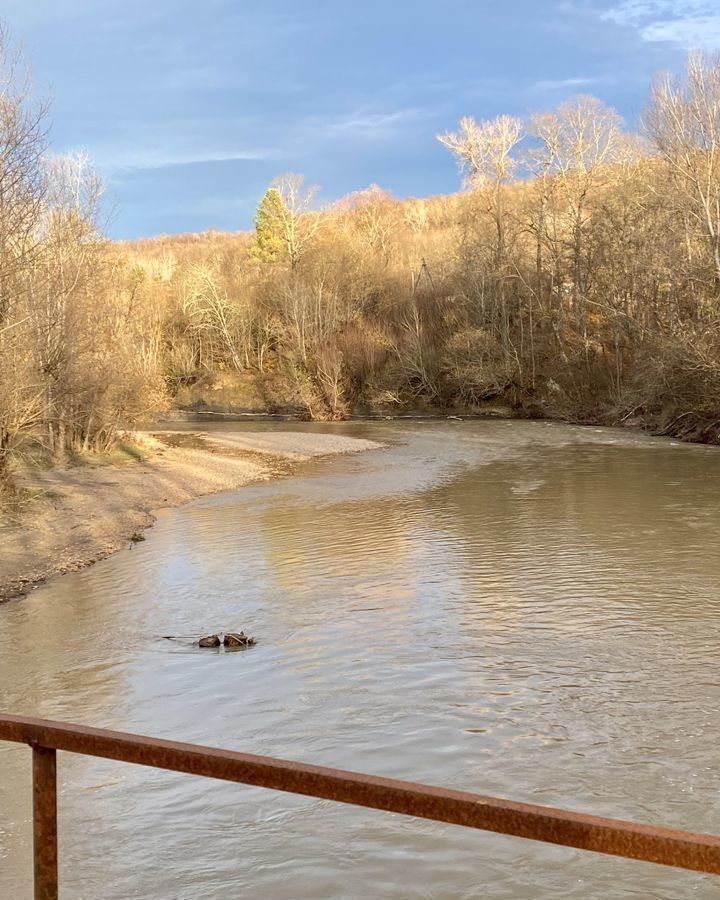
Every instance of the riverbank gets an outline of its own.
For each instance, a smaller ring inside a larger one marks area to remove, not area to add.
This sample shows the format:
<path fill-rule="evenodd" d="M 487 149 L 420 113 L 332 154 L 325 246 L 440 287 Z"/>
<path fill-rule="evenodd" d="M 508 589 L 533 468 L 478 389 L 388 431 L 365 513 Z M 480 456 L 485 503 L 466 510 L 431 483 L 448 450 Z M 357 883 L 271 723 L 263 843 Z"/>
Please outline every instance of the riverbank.
<path fill-rule="evenodd" d="M 414 407 L 397 407 L 377 409 L 359 409 L 347 415 L 347 420 L 440 420 L 450 418 L 469 420 L 505 419 L 519 421 L 536 421 L 541 420 L 562 424 L 595 427 L 615 427 L 626 428 L 657 437 L 667 437 L 689 443 L 720 445 L 720 414 L 717 408 L 698 410 L 686 410 L 674 405 L 650 411 L 641 405 L 628 410 L 615 408 L 578 414 L 572 412 L 565 403 L 557 407 L 550 403 L 506 401 L 496 399 L 470 407 L 457 406 L 445 408 L 424 404 Z M 307 419 L 289 406 L 282 412 L 271 412 L 266 408 L 245 405 L 246 397 L 240 392 L 234 393 L 228 389 L 224 395 L 224 402 L 211 403 L 207 400 L 173 409 L 167 416 L 182 421 L 223 421 L 254 420 L 303 421 Z"/>
<path fill-rule="evenodd" d="M 91 461 L 66 468 L 27 468 L 15 477 L 16 495 L 0 504 L 0 602 L 22 595 L 51 577 L 76 570 L 108 556 L 142 538 L 142 531 L 154 522 L 153 511 L 165 507 L 174 507 L 211 493 L 237 489 L 245 485 L 289 473 L 294 463 L 317 456 L 360 451 L 381 446 L 373 442 L 335 435 L 292 432 L 213 433 L 211 437 L 201 433 L 157 432 L 140 434 L 138 457 L 124 462 L 99 465 Z"/>

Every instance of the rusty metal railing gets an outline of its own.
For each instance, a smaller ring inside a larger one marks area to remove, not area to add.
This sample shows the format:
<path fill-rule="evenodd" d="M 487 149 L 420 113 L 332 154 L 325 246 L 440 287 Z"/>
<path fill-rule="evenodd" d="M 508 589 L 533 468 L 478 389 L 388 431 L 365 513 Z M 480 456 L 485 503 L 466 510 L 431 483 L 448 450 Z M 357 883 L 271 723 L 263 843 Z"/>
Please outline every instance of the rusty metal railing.
<path fill-rule="evenodd" d="M 33 750 L 33 800 L 35 900 L 58 900 L 56 750 L 70 752 L 273 789 L 587 850 L 720 875 L 720 837 L 624 821 L 459 791 L 248 754 L 94 728 L 17 716 L 0 715 L 0 740 L 28 744 Z"/>

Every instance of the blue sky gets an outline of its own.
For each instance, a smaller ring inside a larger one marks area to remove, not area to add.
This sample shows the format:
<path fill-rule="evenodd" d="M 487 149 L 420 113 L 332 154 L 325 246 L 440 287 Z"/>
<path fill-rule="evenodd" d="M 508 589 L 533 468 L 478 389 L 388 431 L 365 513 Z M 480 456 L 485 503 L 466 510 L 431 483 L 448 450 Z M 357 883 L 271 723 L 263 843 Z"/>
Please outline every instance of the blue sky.
<path fill-rule="evenodd" d="M 274 176 L 292 171 L 323 187 L 319 198 L 330 201 L 374 182 L 402 197 L 456 191 L 460 180 L 449 153 L 434 140 L 437 133 L 454 128 L 462 115 L 483 119 L 504 112 L 522 116 L 555 105 L 577 92 L 593 93 L 619 109 L 632 127 L 641 111 L 652 74 L 659 69 L 680 69 L 688 47 L 720 48 L 720 0 L 442 0 L 362 0 L 266 0 L 262 3 L 234 0 L 3 0 L 2 14 L 32 65 L 36 86 L 53 97 L 51 138 L 56 152 L 86 148 L 107 182 L 114 207 L 111 236 L 124 238 L 216 228 L 234 231 L 251 227 L 256 202 Z"/>

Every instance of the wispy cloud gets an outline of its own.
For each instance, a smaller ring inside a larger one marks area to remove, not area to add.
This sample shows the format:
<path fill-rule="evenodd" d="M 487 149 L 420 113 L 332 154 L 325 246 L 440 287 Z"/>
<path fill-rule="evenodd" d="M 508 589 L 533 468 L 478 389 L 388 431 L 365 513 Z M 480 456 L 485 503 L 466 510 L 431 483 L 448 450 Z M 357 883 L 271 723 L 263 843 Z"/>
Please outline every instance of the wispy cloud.
<path fill-rule="evenodd" d="M 428 115 L 426 110 L 413 108 L 390 111 L 373 111 L 367 106 L 343 115 L 314 116 L 296 121 L 275 119 L 265 124 L 276 146 L 233 149 L 219 142 L 217 147 L 207 147 L 199 136 L 199 126 L 197 122 L 186 123 L 185 135 L 169 134 L 163 129 L 156 135 L 145 134 L 134 144 L 97 144 L 89 148 L 93 160 L 98 169 L 110 175 L 121 175 L 125 172 L 228 162 L 258 162 L 282 159 L 297 153 L 297 147 L 308 149 L 315 146 L 318 141 L 336 140 L 355 144 L 392 140 L 403 127 Z M 258 125 L 249 118 L 243 121 L 246 135 L 254 133 L 259 136 Z M 208 122 L 207 127 L 212 131 L 212 123 Z"/>
<path fill-rule="evenodd" d="M 533 93 L 549 93 L 561 91 L 582 89 L 600 83 L 605 83 L 609 80 L 605 77 L 569 77 L 562 79 L 546 79 L 536 81 L 530 85 L 529 91 Z"/>
<path fill-rule="evenodd" d="M 647 42 L 671 42 L 687 47 L 720 48 L 720 13 L 717 0 L 625 0 L 605 11 L 600 18 L 627 27 L 636 28 L 642 39 Z"/>
<path fill-rule="evenodd" d="M 101 149 L 91 150 L 91 156 L 96 166 L 103 171 L 114 172 L 148 170 L 154 170 L 166 168 L 237 161 L 261 161 L 276 158 L 277 152 L 270 150 L 207 150 L 197 149 L 193 151 L 175 152 L 162 149 L 156 150 L 135 148 L 125 151 L 121 148 L 115 148 L 107 154 Z"/>
<path fill-rule="evenodd" d="M 655 22 L 643 29 L 641 33 L 645 41 L 668 41 L 678 43 L 688 48 L 709 48 L 716 49 L 720 48 L 720 15 L 690 18 L 683 20 L 670 20 Z"/>
<path fill-rule="evenodd" d="M 395 134 L 398 128 L 407 123 L 421 119 L 429 115 L 426 110 L 415 108 L 404 109 L 387 112 L 372 111 L 363 108 L 335 119 L 326 120 L 320 127 L 327 135 L 368 140 L 379 140 L 391 137 Z"/>

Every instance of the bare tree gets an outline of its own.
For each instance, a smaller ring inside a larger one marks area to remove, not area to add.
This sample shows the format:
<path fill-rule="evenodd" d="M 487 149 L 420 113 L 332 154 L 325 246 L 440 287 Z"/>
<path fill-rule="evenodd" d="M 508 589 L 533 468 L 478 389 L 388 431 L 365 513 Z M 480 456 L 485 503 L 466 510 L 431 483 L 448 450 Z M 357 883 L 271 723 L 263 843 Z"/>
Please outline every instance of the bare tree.
<path fill-rule="evenodd" d="M 533 155 L 544 179 L 551 178 L 560 186 L 567 207 L 568 229 L 571 236 L 570 245 L 572 264 L 572 297 L 581 330 L 586 331 L 586 303 L 588 267 L 585 258 L 585 233 L 590 220 L 588 212 L 588 200 L 593 188 L 597 186 L 604 168 L 617 160 L 623 146 L 622 120 L 618 113 L 593 96 L 582 95 L 564 103 L 554 111 L 535 115 L 532 119 L 532 134 L 542 143 Z"/>
<path fill-rule="evenodd" d="M 45 185 L 42 157 L 46 147 L 45 126 L 46 105 L 34 101 L 29 75 L 4 26 L 0 23 L 0 481 L 5 479 L 11 455 L 24 437 L 28 436 L 41 420 L 43 408 L 41 387 L 31 347 L 32 310 L 28 303 L 28 272 L 38 259 L 41 240 L 38 225 L 41 216 Z"/>
<path fill-rule="evenodd" d="M 491 208 L 497 232 L 496 260 L 499 266 L 505 259 L 505 218 L 503 205 L 504 189 L 512 179 L 518 167 L 518 160 L 512 153 L 523 137 L 523 123 L 519 118 L 504 115 L 478 123 L 467 117 L 461 119 L 459 131 L 438 136 L 438 140 L 455 155 L 461 170 L 466 176 L 467 185 L 474 188 L 490 189 Z"/>
<path fill-rule="evenodd" d="M 13 45 L 6 27 L 0 22 L 0 322 L 7 316 L 14 299 L 22 289 L 22 279 L 18 277 L 38 248 L 37 224 L 44 197 L 43 155 L 46 149 L 46 123 L 47 104 L 34 99 L 29 72 L 23 63 L 19 53 Z"/>
<path fill-rule="evenodd" d="M 491 120 L 485 120 L 478 123 L 470 117 L 461 118 L 459 131 L 438 136 L 438 140 L 456 156 L 461 171 L 465 173 L 468 184 L 475 187 L 507 183 L 514 173 L 518 164 L 511 153 L 523 137 L 523 123 L 519 118 L 503 115 Z"/>
<path fill-rule="evenodd" d="M 250 357 L 253 340 L 253 322 L 245 303 L 231 300 L 221 281 L 218 272 L 208 265 L 194 265 L 189 273 L 188 280 L 189 293 L 188 297 L 190 310 L 198 328 L 203 328 L 219 342 L 218 355 L 220 359 L 227 358 L 238 373 L 250 367 Z"/>
<path fill-rule="evenodd" d="M 644 126 L 651 140 L 665 161 L 681 192 L 685 207 L 705 234 L 713 265 L 715 280 L 720 283 L 720 54 L 697 51 L 689 55 L 684 78 L 679 78 L 667 73 L 660 74 L 653 83 L 650 102 L 644 114 Z"/>
<path fill-rule="evenodd" d="M 61 460 L 68 446 L 84 441 L 87 413 L 84 401 L 93 379 L 82 380 L 78 373 L 83 370 L 89 355 L 95 352 L 86 324 L 89 312 L 91 286 L 96 287 L 101 274 L 103 242 L 96 228 L 103 189 L 101 181 L 91 167 L 86 154 L 79 153 L 63 157 L 50 157 L 45 162 L 45 198 L 36 231 L 41 244 L 41 253 L 29 272 L 34 349 L 45 386 L 46 408 L 45 414 L 48 444 Z"/>
<path fill-rule="evenodd" d="M 280 220 L 282 237 L 290 263 L 291 271 L 295 271 L 303 253 L 314 237 L 321 225 L 322 220 L 312 209 L 313 201 L 318 190 L 315 186 L 304 188 L 304 176 L 290 173 L 282 176 L 275 180 L 272 185 L 278 192 L 282 201 L 278 209 Z"/>

